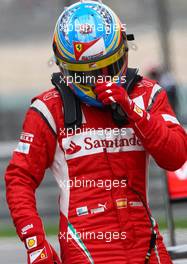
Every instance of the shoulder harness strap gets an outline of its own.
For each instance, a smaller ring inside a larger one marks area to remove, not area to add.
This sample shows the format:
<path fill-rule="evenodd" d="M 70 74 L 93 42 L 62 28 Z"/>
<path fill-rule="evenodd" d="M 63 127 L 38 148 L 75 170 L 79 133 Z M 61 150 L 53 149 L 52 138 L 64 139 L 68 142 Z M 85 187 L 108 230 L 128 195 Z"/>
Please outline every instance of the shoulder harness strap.
<path fill-rule="evenodd" d="M 54 86 L 55 86 L 59 93 L 63 102 L 64 110 L 64 124 L 65 128 L 70 128 L 75 129 L 76 127 L 80 127 L 82 123 L 82 113 L 81 109 L 80 102 L 79 98 L 75 96 L 73 92 L 66 84 L 63 79 L 63 77 L 61 73 L 59 72 L 57 73 L 53 73 L 52 76 L 51 81 Z"/>

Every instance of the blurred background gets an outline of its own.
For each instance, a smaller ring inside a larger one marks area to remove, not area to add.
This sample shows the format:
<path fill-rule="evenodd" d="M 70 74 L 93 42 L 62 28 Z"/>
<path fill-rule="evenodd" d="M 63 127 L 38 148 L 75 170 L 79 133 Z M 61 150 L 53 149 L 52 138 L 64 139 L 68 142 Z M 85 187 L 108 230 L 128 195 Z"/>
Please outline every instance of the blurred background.
<path fill-rule="evenodd" d="M 64 7 L 76 1 L 54 0 L 1 0 L 0 3 L 0 178 L 0 199 L 1 203 L 0 218 L 0 236 L 14 235 L 14 232 L 5 200 L 4 182 L 3 177 L 12 149 L 16 146 L 25 112 L 29 105 L 32 97 L 51 87 L 50 77 L 53 72 L 58 71 L 58 69 L 53 62 L 52 44 L 52 37 L 55 24 L 57 19 Z M 106 0 L 105 3 L 111 7 L 119 16 L 122 22 L 127 24 L 127 33 L 135 33 L 135 42 L 130 44 L 129 67 L 138 67 L 141 73 L 145 75 L 158 80 L 165 87 L 168 92 L 169 97 L 180 121 L 185 126 L 187 123 L 187 73 L 186 75 L 187 63 L 186 57 L 187 51 L 187 15 L 187 0 Z M 49 171 L 37 194 L 42 202 L 38 202 L 38 207 L 41 214 L 47 227 L 49 234 L 54 234 L 58 226 L 58 217 L 57 202 L 58 189 Z M 160 169 L 151 160 L 150 179 L 150 205 L 152 209 L 154 217 L 159 221 L 161 228 L 166 228 L 166 212 L 164 203 L 165 195 L 164 182 L 163 180 L 164 172 Z M 186 204 L 174 206 L 174 212 L 177 228 L 187 227 L 187 221 Z"/>

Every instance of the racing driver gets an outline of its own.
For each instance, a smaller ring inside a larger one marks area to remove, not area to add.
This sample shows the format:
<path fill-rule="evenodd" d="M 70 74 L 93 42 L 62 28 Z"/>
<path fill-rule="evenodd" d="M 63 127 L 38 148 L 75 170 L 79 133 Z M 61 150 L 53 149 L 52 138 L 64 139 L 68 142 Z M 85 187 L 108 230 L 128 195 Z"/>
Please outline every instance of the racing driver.
<path fill-rule="evenodd" d="M 165 91 L 155 81 L 149 80 L 138 75 L 137 70 L 128 68 L 128 41 L 132 40 L 132 35 L 126 34 L 125 28 L 115 13 L 103 3 L 95 1 L 82 1 L 74 4 L 65 9 L 58 19 L 55 29 L 53 40 L 53 48 L 56 62 L 61 72 L 53 74 L 52 81 L 55 87 L 34 98 L 25 118 L 20 140 L 7 169 L 5 177 L 6 181 L 7 199 L 10 210 L 18 235 L 25 245 L 29 264 L 50 264 L 54 263 L 73 264 L 85 264 L 89 263 L 104 264 L 141 264 L 145 263 L 156 264 L 167 264 L 172 263 L 164 245 L 156 223 L 150 212 L 147 195 L 147 173 L 149 154 L 153 157 L 159 166 L 170 171 L 179 169 L 186 160 L 186 135 L 170 106 Z M 61 251 L 60 259 L 52 246 L 48 243 L 42 222 L 36 208 L 35 192 L 42 181 L 46 168 L 51 168 L 60 189 L 59 207 L 60 213 L 60 222 L 59 239 Z"/>

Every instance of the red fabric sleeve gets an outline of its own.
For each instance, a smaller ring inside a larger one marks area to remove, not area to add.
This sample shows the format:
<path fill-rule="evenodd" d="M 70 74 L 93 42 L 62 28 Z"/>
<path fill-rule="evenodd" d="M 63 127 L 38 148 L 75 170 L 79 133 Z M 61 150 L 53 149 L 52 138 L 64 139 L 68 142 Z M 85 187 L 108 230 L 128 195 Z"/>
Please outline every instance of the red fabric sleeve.
<path fill-rule="evenodd" d="M 159 93 L 156 99 L 150 112 L 150 116 L 145 117 L 141 119 L 137 122 L 132 125 L 134 125 L 134 129 L 141 140 L 145 148 L 153 157 L 159 166 L 167 170 L 173 171 L 179 169 L 183 165 L 186 160 L 187 156 L 187 136 L 184 130 L 177 121 L 174 113 L 171 108 L 165 91 L 164 90 Z"/>
<path fill-rule="evenodd" d="M 26 144 L 30 144 L 29 149 L 26 149 L 27 154 L 22 150 L 14 151 L 13 156 L 8 167 L 5 175 L 6 187 L 6 192 L 7 200 L 12 217 L 18 232 L 18 227 L 29 220 L 33 219 L 33 221 L 40 223 L 41 221 L 36 208 L 35 191 L 41 182 L 44 176 L 45 171 L 50 165 L 52 163 L 56 146 L 56 139 L 47 124 L 42 118 L 40 114 L 31 109 L 29 109 L 26 115 L 23 127 L 24 136 L 20 139 L 22 146 L 29 146 Z M 43 233 L 42 225 L 41 223 L 40 228 L 39 233 Z"/>

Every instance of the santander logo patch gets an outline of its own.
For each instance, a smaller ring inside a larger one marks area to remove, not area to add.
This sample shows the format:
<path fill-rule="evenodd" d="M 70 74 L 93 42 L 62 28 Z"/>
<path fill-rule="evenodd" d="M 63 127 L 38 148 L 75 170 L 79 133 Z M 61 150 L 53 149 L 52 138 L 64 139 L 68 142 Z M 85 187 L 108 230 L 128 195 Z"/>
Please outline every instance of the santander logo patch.
<path fill-rule="evenodd" d="M 73 154 L 81 150 L 81 146 L 77 145 L 75 142 L 71 141 L 69 147 L 66 151 L 66 154 L 69 155 Z"/>
<path fill-rule="evenodd" d="M 85 150 L 89 150 L 93 148 L 119 148 L 127 146 L 133 146 L 137 145 L 141 146 L 142 145 L 141 143 L 135 135 L 134 133 L 131 138 L 124 138 L 106 139 L 94 140 L 90 137 L 86 137 L 84 140 L 85 146 Z"/>
<path fill-rule="evenodd" d="M 64 149 L 66 158 L 67 160 L 78 157 L 85 156 L 92 154 L 102 153 L 106 148 L 108 153 L 109 152 L 119 152 L 140 151 L 144 151 L 144 149 L 141 142 L 136 136 L 133 130 L 134 129 L 128 128 L 126 134 L 122 136 L 121 134 L 117 135 L 109 134 L 111 135 L 103 135 L 99 134 L 99 132 L 92 135 L 91 133 L 82 133 L 73 135 L 69 137 L 65 138 L 62 139 L 62 148 Z"/>

